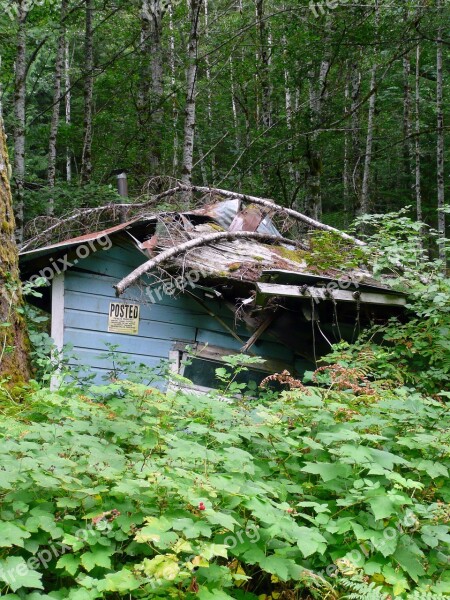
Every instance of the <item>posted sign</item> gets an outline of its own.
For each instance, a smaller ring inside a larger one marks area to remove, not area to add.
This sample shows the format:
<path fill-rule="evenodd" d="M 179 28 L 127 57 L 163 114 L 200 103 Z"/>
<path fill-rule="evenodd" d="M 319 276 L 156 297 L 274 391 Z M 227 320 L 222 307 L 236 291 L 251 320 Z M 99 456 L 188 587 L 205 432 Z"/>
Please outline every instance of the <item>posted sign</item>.
<path fill-rule="evenodd" d="M 111 303 L 110 306 L 109 311 L 108 332 L 132 335 L 138 335 L 139 331 L 140 310 L 140 306 L 136 304 L 120 303 Z"/>

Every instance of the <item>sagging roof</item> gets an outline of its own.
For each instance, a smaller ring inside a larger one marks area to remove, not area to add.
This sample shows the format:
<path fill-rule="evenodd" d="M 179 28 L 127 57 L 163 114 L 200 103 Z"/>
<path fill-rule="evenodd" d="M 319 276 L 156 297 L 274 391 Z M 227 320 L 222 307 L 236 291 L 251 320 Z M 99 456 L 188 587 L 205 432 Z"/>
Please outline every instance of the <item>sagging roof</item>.
<path fill-rule="evenodd" d="M 204 235 L 216 232 L 254 232 L 278 238 L 284 241 L 269 242 L 247 239 L 224 240 L 195 248 L 171 259 L 164 267 L 168 270 L 198 270 L 211 279 L 266 285 L 258 289 L 263 294 L 268 285 L 278 285 L 280 295 L 284 294 L 279 285 L 295 287 L 306 286 L 323 287 L 334 281 L 348 282 L 347 289 L 358 289 L 363 292 L 379 291 L 385 294 L 400 295 L 374 279 L 368 271 L 347 264 L 355 249 L 350 243 L 341 239 L 333 239 L 332 244 L 339 244 L 335 252 L 330 254 L 329 243 L 314 234 L 304 233 L 299 240 L 293 241 L 286 240 L 274 224 L 270 210 L 251 203 L 245 203 L 239 197 L 207 203 L 199 209 L 181 212 L 175 211 L 160 212 L 156 214 L 143 214 L 122 224 L 21 253 L 20 258 L 23 275 L 28 277 L 38 263 L 40 268 L 52 259 L 74 250 L 81 245 L 108 237 L 112 240 L 125 237 L 143 253 L 143 263 L 167 249 Z M 325 257 L 321 256 L 321 244 L 324 251 Z"/>

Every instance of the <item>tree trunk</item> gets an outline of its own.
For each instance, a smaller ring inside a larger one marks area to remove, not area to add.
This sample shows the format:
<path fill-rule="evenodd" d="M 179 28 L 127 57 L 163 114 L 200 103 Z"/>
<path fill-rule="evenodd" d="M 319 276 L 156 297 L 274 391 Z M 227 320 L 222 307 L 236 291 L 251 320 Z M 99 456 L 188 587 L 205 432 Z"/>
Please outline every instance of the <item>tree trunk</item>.
<path fill-rule="evenodd" d="M 8 379 L 10 385 L 16 385 L 27 381 L 30 376 L 30 367 L 28 357 L 28 342 L 24 317 L 18 312 L 22 305 L 21 286 L 18 265 L 18 253 L 14 238 L 15 225 L 9 179 L 9 167 L 5 136 L 3 128 L 3 123 L 0 119 L 0 262 L 0 323 L 9 325 L 1 328 L 0 343 L 0 380 Z"/>
<path fill-rule="evenodd" d="M 196 100 L 198 60 L 198 38 L 199 20 L 202 4 L 202 0 L 189 0 L 190 32 L 188 46 L 188 63 L 186 79 L 187 89 L 185 111 L 184 137 L 183 148 L 182 175 L 181 179 L 184 185 L 192 185 L 192 176 L 194 153 L 196 114 Z M 192 197 L 192 193 L 188 190 L 184 195 L 184 201 L 188 204 Z"/>
<path fill-rule="evenodd" d="M 178 125 L 179 115 L 175 90 L 176 88 L 175 48 L 174 26 L 173 21 L 173 10 L 172 5 L 170 2 L 168 7 L 169 17 L 169 61 L 171 77 L 171 91 L 173 95 L 172 101 L 173 103 L 172 115 L 173 129 L 173 158 L 172 162 L 173 176 L 177 178 L 179 161 L 178 156 L 179 145 L 178 130 Z"/>
<path fill-rule="evenodd" d="M 64 21 L 67 9 L 67 0 L 62 0 L 61 5 L 61 29 L 58 41 L 55 65 L 54 90 L 53 95 L 53 105 L 50 129 L 49 141 L 48 164 L 48 183 L 49 187 L 54 187 L 56 182 L 57 137 L 59 126 L 61 98 L 62 79 L 65 60 L 66 40 L 66 35 Z M 49 215 L 53 215 L 54 211 L 54 200 L 52 196 L 48 201 L 47 211 Z"/>
<path fill-rule="evenodd" d="M 421 185 L 421 158 L 420 135 L 421 130 L 420 117 L 420 106 L 421 102 L 420 87 L 420 56 L 421 54 L 420 45 L 417 45 L 416 54 L 415 92 L 415 190 L 417 213 L 417 221 L 423 222 L 422 196 Z"/>
<path fill-rule="evenodd" d="M 370 86 L 371 96 L 369 102 L 368 119 L 366 145 L 363 176 L 360 203 L 360 214 L 363 215 L 370 213 L 370 204 L 369 193 L 371 169 L 373 144 L 374 123 L 375 119 L 376 97 L 375 87 L 376 83 L 377 68 L 376 64 L 372 67 L 371 74 L 371 79 Z"/>
<path fill-rule="evenodd" d="M 371 70 L 370 93 L 368 116 L 367 134 L 363 176 L 360 201 L 360 214 L 363 215 L 370 213 L 370 183 L 371 169 L 373 150 L 373 143 L 375 119 L 375 113 L 377 96 L 376 92 L 377 62 L 378 56 L 375 56 L 373 65 Z M 378 0 L 375 0 L 375 35 L 378 39 L 379 21 L 379 7 Z M 375 48 L 378 53 L 378 42 Z"/>
<path fill-rule="evenodd" d="M 259 38 L 259 51 L 258 56 L 260 64 L 259 72 L 259 76 L 261 88 L 261 112 L 263 129 L 270 128 L 272 122 L 271 107 L 271 96 L 270 71 L 270 47 L 269 36 L 266 24 L 265 17 L 264 0 L 256 0 L 256 6 L 257 23 Z"/>
<path fill-rule="evenodd" d="M 92 149 L 93 127 L 93 100 L 94 78 L 93 70 L 94 66 L 93 43 L 93 0 L 85 0 L 85 46 L 84 50 L 85 54 L 84 63 L 84 138 L 82 158 L 81 177 L 82 184 L 86 184 L 91 181 L 92 173 Z"/>
<path fill-rule="evenodd" d="M 445 214 L 443 210 L 445 203 L 444 154 L 444 125 L 443 102 L 443 29 L 441 25 L 438 30 L 437 47 L 437 91 L 436 95 L 437 99 L 437 177 L 438 222 L 439 244 L 439 258 L 445 262 L 446 258 L 445 244 L 444 240 L 446 232 L 446 223 Z M 441 0 L 437 4 L 439 17 L 441 16 L 442 6 Z"/>
<path fill-rule="evenodd" d="M 350 130 L 347 119 L 345 121 L 346 127 L 344 135 L 344 154 L 343 177 L 344 201 L 344 206 L 347 213 L 352 214 L 350 198 L 351 180 L 350 155 Z M 350 71 L 347 64 L 346 75 L 347 79 L 344 92 L 344 114 L 349 116 L 350 104 L 350 80 L 349 82 Z"/>
<path fill-rule="evenodd" d="M 411 177 L 413 173 L 413 163 L 412 132 L 412 121 L 411 116 L 412 112 L 411 105 L 411 86 L 410 82 L 411 72 L 411 64 L 409 56 L 405 56 L 403 60 L 404 88 L 403 130 L 403 136 L 404 140 L 403 149 L 404 175 L 408 197 L 412 188 L 411 181 Z"/>
<path fill-rule="evenodd" d="M 213 113 L 212 108 L 213 104 L 211 78 L 211 67 L 209 54 L 207 53 L 205 57 L 206 76 L 207 86 L 207 107 L 208 127 L 209 131 L 212 131 L 213 121 Z M 209 41 L 209 5 L 208 0 L 204 0 L 204 34 L 207 45 Z M 211 152 L 211 173 L 212 181 L 215 181 L 216 177 L 216 152 Z M 232 56 L 230 55 L 230 63 L 232 86 L 233 89 Z M 232 91 L 232 101 L 234 104 L 234 99 L 233 90 Z M 238 135 L 237 131 L 237 127 L 235 127 L 236 136 Z"/>
<path fill-rule="evenodd" d="M 139 150 L 143 156 L 147 156 L 147 147 L 149 136 L 150 104 L 149 99 L 150 86 L 149 83 L 151 79 L 150 56 L 150 12 L 148 0 L 142 0 L 141 12 L 140 16 L 141 20 L 141 26 L 139 50 L 139 78 L 137 94 L 137 117 L 138 127 L 137 138 L 139 146 Z M 148 168 L 145 163 L 145 170 Z"/>
<path fill-rule="evenodd" d="M 14 139 L 14 178 L 16 186 L 15 211 L 16 237 L 19 243 L 23 242 L 24 230 L 24 195 L 25 173 L 25 138 L 26 116 L 25 110 L 26 106 L 26 23 L 28 12 L 28 4 L 27 0 L 18 0 L 17 9 L 18 28 L 17 39 L 17 47 L 15 71 L 14 110 L 15 116 Z"/>
<path fill-rule="evenodd" d="M 353 195 L 354 201 L 352 207 L 352 212 L 354 215 L 359 207 L 359 196 L 362 182 L 361 177 L 361 134 L 360 111 L 358 107 L 360 103 L 361 87 L 361 72 L 357 63 L 352 63 L 351 86 L 351 137 L 353 149 L 352 158 L 352 179 Z"/>
<path fill-rule="evenodd" d="M 70 128 L 71 124 L 71 90 L 70 67 L 70 56 L 69 54 L 70 50 L 68 41 L 66 41 L 65 54 L 65 64 L 64 68 L 65 72 L 65 122 L 68 129 Z M 67 183 L 71 183 L 72 179 L 72 166 L 70 146 L 67 146 L 66 151 L 66 177 Z"/>
<path fill-rule="evenodd" d="M 150 108 L 151 120 L 150 133 L 149 164 L 151 176 L 160 175 L 161 168 L 162 154 L 163 119 L 164 115 L 163 106 L 163 74 L 162 37 L 162 30 L 163 8 L 161 4 L 161 0 L 148 0 L 147 4 L 149 9 L 150 57 L 151 79 Z"/>

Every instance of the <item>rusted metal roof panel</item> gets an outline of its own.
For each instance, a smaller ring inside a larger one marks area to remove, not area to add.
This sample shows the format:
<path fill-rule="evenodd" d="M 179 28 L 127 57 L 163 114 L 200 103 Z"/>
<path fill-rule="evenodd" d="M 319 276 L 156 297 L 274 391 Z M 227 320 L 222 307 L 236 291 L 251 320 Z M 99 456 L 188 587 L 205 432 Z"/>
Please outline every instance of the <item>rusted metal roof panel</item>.
<path fill-rule="evenodd" d="M 130 226 L 141 220 L 141 217 L 135 219 L 108 229 L 87 234 L 73 238 L 54 244 L 33 250 L 20 253 L 20 257 L 30 257 L 30 258 L 42 256 L 53 251 L 68 247 L 76 246 L 85 242 L 91 242 L 124 230 Z"/>

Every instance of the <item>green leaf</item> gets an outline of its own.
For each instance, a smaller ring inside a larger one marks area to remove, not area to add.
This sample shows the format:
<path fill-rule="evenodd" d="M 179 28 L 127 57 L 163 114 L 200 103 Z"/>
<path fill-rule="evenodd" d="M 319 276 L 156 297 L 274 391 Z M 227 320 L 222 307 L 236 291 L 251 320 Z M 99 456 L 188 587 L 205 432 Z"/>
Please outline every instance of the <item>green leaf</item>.
<path fill-rule="evenodd" d="M 65 569 L 69 574 L 73 576 L 77 571 L 80 564 L 80 558 L 71 554 L 66 554 L 59 559 L 56 565 L 57 568 Z"/>
<path fill-rule="evenodd" d="M 81 563 L 84 568 L 89 572 L 98 566 L 107 569 L 111 569 L 111 550 L 102 548 L 97 546 L 92 548 L 90 552 L 87 552 L 81 555 Z"/>
<path fill-rule="evenodd" d="M 310 463 L 303 467 L 302 470 L 304 472 L 319 475 L 325 483 L 326 483 L 339 478 L 347 478 L 351 474 L 352 470 L 350 466 L 345 464 L 333 463 Z"/>
<path fill-rule="evenodd" d="M 10 522 L 0 521 L 0 547 L 10 547 L 15 546 L 24 547 L 24 540 L 30 538 L 31 534 L 27 531 Z"/>
<path fill-rule="evenodd" d="M 42 574 L 34 570 L 30 569 L 25 561 L 22 557 L 9 557 L 4 560 L 0 560 L 0 580 L 4 581 L 14 592 L 21 588 L 28 588 L 43 589 L 43 586 L 41 582 Z"/>
<path fill-rule="evenodd" d="M 388 518 L 396 512 L 396 508 L 389 498 L 385 496 L 378 496 L 368 500 L 368 504 L 369 504 L 372 510 L 376 520 L 382 520 Z"/>
<path fill-rule="evenodd" d="M 140 587 L 140 583 L 136 577 L 127 569 L 123 569 L 115 573 L 111 573 L 106 575 L 105 579 L 100 581 L 97 587 L 99 591 L 103 591 L 125 593 L 130 592 Z"/>
<path fill-rule="evenodd" d="M 328 545 L 327 541 L 320 533 L 317 529 L 304 527 L 299 527 L 295 529 L 297 538 L 297 545 L 305 558 L 306 558 L 316 553 L 320 554 L 324 554 Z"/>
<path fill-rule="evenodd" d="M 198 592 L 197 596 L 199 600 L 233 600 L 233 597 L 220 590 L 215 590 L 212 592 L 203 586 L 199 592 Z"/>

